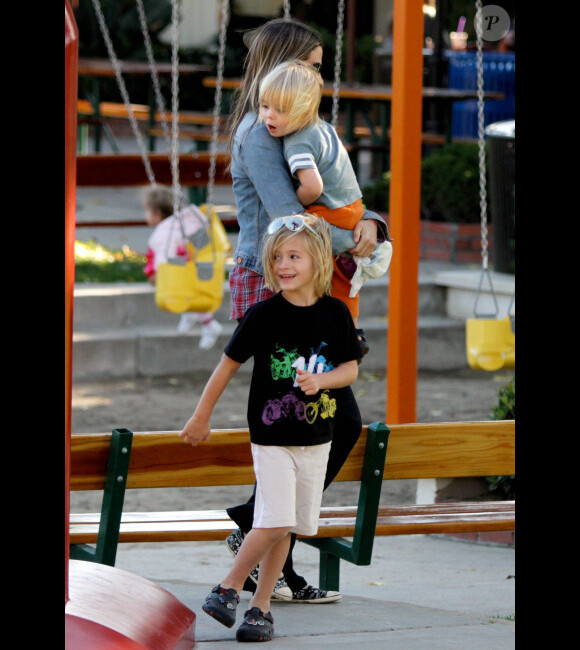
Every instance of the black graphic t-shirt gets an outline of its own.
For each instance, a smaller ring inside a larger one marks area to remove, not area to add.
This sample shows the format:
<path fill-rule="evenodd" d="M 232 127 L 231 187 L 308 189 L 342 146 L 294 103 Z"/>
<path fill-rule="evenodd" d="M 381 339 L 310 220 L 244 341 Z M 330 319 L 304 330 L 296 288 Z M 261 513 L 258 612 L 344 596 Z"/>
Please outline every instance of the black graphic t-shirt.
<path fill-rule="evenodd" d="M 360 349 L 353 321 L 345 304 L 336 298 L 324 296 L 313 305 L 304 307 L 294 306 L 279 293 L 272 298 L 259 302 L 247 310 L 225 349 L 225 354 L 238 363 L 243 363 L 253 356 L 254 364 L 248 403 L 248 420 L 252 442 L 263 445 L 302 446 L 321 444 L 331 440 L 336 406 L 333 390 L 321 390 L 315 395 L 305 395 L 295 381 L 297 368 L 315 373 L 328 372 L 342 363 L 360 358 Z"/>

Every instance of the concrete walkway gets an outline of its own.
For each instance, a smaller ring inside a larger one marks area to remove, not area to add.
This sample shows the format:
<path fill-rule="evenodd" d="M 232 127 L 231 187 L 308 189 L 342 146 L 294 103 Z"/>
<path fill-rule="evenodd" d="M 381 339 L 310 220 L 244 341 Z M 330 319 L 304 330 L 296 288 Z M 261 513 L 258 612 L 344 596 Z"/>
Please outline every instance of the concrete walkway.
<path fill-rule="evenodd" d="M 438 536 L 376 537 L 372 565 L 363 568 L 341 561 L 341 602 L 314 605 L 272 602 L 272 612 L 275 624 L 275 636 L 268 648 L 296 648 L 327 647 L 352 649 L 363 643 L 393 650 L 457 649 L 466 650 L 507 650 L 515 647 L 515 552 L 513 547 L 474 544 Z M 196 646 L 217 649 L 235 647 L 235 626 L 229 630 L 202 612 L 201 605 L 206 595 L 231 564 L 232 558 L 223 542 L 164 544 L 124 544 L 119 547 L 116 566 L 152 580 L 173 594 L 196 614 Z M 317 584 L 318 552 L 304 544 L 296 544 L 295 563 L 311 582 Z M 248 606 L 250 594 L 243 591 L 238 611 L 239 622 Z"/>

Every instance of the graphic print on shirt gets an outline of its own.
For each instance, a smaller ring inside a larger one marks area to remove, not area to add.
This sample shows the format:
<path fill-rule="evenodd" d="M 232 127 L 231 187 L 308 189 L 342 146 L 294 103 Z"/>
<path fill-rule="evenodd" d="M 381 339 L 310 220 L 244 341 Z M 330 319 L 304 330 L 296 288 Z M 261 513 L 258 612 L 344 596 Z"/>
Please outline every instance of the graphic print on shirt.
<path fill-rule="evenodd" d="M 324 419 L 333 417 L 336 410 L 336 400 L 330 397 L 328 390 L 324 390 L 317 401 L 305 402 L 299 399 L 293 390 L 279 398 L 271 399 L 266 402 L 262 415 L 262 421 L 268 426 L 282 420 L 306 420 L 310 425 L 319 417 Z M 296 369 L 305 370 L 314 374 L 331 371 L 335 366 L 319 353 L 326 344 L 322 342 L 315 351 L 312 347 L 307 363 L 305 357 L 299 354 L 295 348 L 289 352 L 277 343 L 275 353 L 270 355 L 270 369 L 272 377 L 275 381 L 287 379 L 293 381 L 292 388 L 299 387 L 296 378 Z"/>
<path fill-rule="evenodd" d="M 293 365 L 300 356 L 296 349 L 288 352 L 277 343 L 275 353 L 270 355 L 270 367 L 273 379 L 275 380 L 288 378 L 294 376 Z"/>
<path fill-rule="evenodd" d="M 280 399 L 267 400 L 262 416 L 262 421 L 267 425 L 271 425 L 275 422 L 281 420 L 288 420 L 293 419 L 300 420 L 304 420 L 307 405 L 298 399 L 294 393 L 288 393 Z"/>

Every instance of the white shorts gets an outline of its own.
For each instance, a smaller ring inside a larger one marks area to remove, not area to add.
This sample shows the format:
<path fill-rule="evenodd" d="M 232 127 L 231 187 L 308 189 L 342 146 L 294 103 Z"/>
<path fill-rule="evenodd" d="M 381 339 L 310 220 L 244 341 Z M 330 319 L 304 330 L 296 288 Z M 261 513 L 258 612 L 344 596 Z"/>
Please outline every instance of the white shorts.
<path fill-rule="evenodd" d="M 319 517 L 329 452 L 331 442 L 310 446 L 273 446 L 252 444 L 253 463 L 257 482 L 254 513 L 253 528 L 262 528 L 291 527 L 291 532 L 309 536 L 317 534 Z"/>

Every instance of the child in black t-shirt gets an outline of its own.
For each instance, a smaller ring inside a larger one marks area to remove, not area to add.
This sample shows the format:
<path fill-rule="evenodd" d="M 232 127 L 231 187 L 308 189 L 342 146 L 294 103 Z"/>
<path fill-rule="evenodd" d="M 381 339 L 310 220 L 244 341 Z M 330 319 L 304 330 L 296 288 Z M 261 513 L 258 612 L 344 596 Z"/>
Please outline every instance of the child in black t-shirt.
<path fill-rule="evenodd" d="M 221 394 L 242 363 L 253 356 L 254 364 L 248 406 L 248 418 L 257 485 L 253 528 L 245 537 L 230 571 L 207 597 L 201 608 L 229 628 L 234 624 L 239 594 L 250 571 L 260 564 L 258 586 L 236 636 L 241 641 L 267 641 L 273 636 L 273 621 L 270 611 L 270 598 L 288 553 L 291 533 L 316 535 L 336 405 L 332 390 L 349 385 L 357 379 L 360 350 L 354 324 L 345 303 L 330 296 L 333 269 L 329 226 L 323 219 L 297 215 L 274 220 L 269 226 L 263 249 L 264 277 L 269 287 L 280 292 L 247 310 L 226 348 L 223 356 L 205 388 L 195 412 L 179 435 L 193 446 L 209 438 L 211 413 Z"/>

